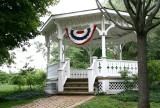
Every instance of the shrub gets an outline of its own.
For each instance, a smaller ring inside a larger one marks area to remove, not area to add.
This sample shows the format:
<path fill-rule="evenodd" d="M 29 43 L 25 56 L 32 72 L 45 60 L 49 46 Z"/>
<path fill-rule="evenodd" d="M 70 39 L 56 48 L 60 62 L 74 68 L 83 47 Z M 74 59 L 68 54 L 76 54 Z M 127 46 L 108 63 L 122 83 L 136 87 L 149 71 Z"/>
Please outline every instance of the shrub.
<path fill-rule="evenodd" d="M 6 97 L 5 98 L 6 101 L 13 101 L 17 100 L 30 99 L 36 98 L 42 96 L 46 95 L 42 92 L 31 90 L 26 90 L 28 91 L 24 91 L 16 93 Z"/>
<path fill-rule="evenodd" d="M 121 101 L 128 102 L 137 102 L 138 100 L 138 91 L 126 91 L 122 92 L 112 96 L 110 97 Z"/>
<path fill-rule="evenodd" d="M 11 84 L 19 86 L 20 91 L 21 90 L 21 86 L 25 85 L 26 83 L 26 81 L 24 77 L 20 75 L 16 74 L 13 74 L 11 78 L 10 83 Z"/>
<path fill-rule="evenodd" d="M 149 61 L 147 65 L 148 75 L 149 84 L 151 89 L 160 88 L 160 60 L 153 60 Z"/>
<path fill-rule="evenodd" d="M 0 70 L 0 84 L 3 84 L 8 83 L 8 82 L 10 75 L 4 72 L 1 72 Z"/>
<path fill-rule="evenodd" d="M 124 86 L 125 90 L 128 90 L 126 91 L 131 90 L 134 88 L 135 88 L 136 83 L 137 85 L 138 79 L 138 75 L 135 74 L 129 75 L 131 72 L 129 72 L 129 71 L 125 69 L 126 70 L 123 70 L 119 72 L 121 75 L 121 77 L 124 81 Z"/>
<path fill-rule="evenodd" d="M 126 102 L 137 102 L 138 100 L 138 91 L 132 91 L 134 90 L 130 91 L 124 91 L 115 95 L 112 95 L 111 98 L 115 98 L 114 99 Z M 150 90 L 150 102 L 160 102 L 160 90 Z"/>

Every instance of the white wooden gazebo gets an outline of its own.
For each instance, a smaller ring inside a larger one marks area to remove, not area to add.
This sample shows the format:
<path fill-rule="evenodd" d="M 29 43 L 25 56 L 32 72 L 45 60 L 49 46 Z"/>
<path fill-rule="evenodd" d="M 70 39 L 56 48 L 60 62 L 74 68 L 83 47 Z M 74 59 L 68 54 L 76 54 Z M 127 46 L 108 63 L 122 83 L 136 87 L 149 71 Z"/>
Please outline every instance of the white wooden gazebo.
<path fill-rule="evenodd" d="M 138 70 L 137 65 L 137 61 L 122 60 L 122 50 L 121 46 L 128 42 L 132 41 L 136 41 L 136 36 L 134 31 L 127 30 L 123 30 L 115 26 L 113 23 L 106 19 L 104 17 L 98 9 L 90 9 L 92 10 L 87 10 L 75 12 L 66 13 L 62 14 L 51 15 L 50 17 L 42 27 L 41 30 L 42 35 L 44 35 L 46 40 L 47 54 L 47 81 L 45 91 L 49 93 L 63 93 L 74 94 L 83 93 L 81 94 L 94 93 L 95 91 L 95 80 L 98 84 L 97 88 L 98 92 L 104 92 L 108 94 L 113 94 L 124 90 L 123 80 L 119 78 L 120 76 L 119 72 L 126 69 L 134 74 L 136 74 Z M 86 69 L 80 70 L 70 69 L 70 62 L 69 58 L 65 58 L 65 45 L 70 46 L 82 47 L 86 49 L 90 57 L 90 66 Z M 96 26 L 96 30 L 94 32 L 92 37 L 84 44 L 80 45 L 76 45 L 66 32 L 65 29 L 82 30 L 91 27 Z M 49 64 L 50 56 L 50 44 L 53 42 L 58 43 L 59 55 L 59 64 Z M 106 49 L 108 45 L 113 45 L 118 47 L 119 56 L 120 60 L 113 60 L 107 59 L 106 54 Z M 113 19 L 118 23 L 126 27 L 131 26 L 122 21 L 121 19 L 114 10 L 107 10 Z M 99 47 L 102 48 L 102 55 L 101 59 L 97 59 L 97 57 L 92 57 L 95 49 Z M 82 82 L 87 79 L 86 86 L 84 87 L 79 85 L 74 87 L 74 84 L 79 80 L 81 84 Z M 129 20 L 130 18 L 128 13 L 122 12 L 121 13 L 124 17 Z M 82 89 L 87 89 L 84 93 Z M 66 86 L 68 85 L 73 85 L 71 86 Z M 74 91 L 74 89 L 77 90 L 78 91 Z M 74 80 L 70 82 L 70 80 Z"/>

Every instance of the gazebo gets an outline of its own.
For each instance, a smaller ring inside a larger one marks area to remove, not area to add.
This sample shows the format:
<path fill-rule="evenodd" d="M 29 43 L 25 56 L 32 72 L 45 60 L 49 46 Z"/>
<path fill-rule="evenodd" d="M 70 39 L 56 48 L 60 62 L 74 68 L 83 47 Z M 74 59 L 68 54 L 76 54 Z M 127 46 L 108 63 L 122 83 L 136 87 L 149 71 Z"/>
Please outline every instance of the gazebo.
<path fill-rule="evenodd" d="M 123 81 L 120 77 L 120 73 L 119 72 L 126 69 L 132 73 L 132 74 L 136 74 L 138 72 L 137 61 L 122 60 L 122 48 L 121 46 L 128 42 L 132 41 L 136 41 L 136 36 L 134 31 L 127 30 L 123 30 L 117 27 L 111 22 L 104 17 L 98 9 L 92 9 L 88 10 L 60 14 L 52 15 L 50 17 L 44 24 L 41 28 L 41 33 L 45 36 L 47 51 L 47 81 L 45 89 L 46 92 L 52 94 L 58 93 L 59 94 L 92 94 L 96 92 L 104 92 L 108 94 L 114 94 L 124 90 L 124 86 Z M 70 69 L 70 59 L 65 57 L 65 46 L 71 46 L 82 47 L 87 50 L 88 54 L 90 58 L 90 67 L 82 70 L 78 69 Z M 55 42 L 58 43 L 58 47 L 59 51 L 58 56 L 59 59 L 58 64 L 49 64 L 50 56 L 50 44 Z M 119 60 L 115 60 L 107 59 L 106 54 L 106 49 L 108 45 L 112 45 L 117 46 L 119 55 Z M 130 25 L 126 23 L 118 16 L 114 10 L 107 9 L 112 18 L 118 23 L 125 27 L 129 27 Z M 95 49 L 100 47 L 102 50 L 102 55 L 101 60 L 94 56 L 93 55 Z M 126 19 L 130 19 L 129 15 L 125 12 L 120 12 Z"/>

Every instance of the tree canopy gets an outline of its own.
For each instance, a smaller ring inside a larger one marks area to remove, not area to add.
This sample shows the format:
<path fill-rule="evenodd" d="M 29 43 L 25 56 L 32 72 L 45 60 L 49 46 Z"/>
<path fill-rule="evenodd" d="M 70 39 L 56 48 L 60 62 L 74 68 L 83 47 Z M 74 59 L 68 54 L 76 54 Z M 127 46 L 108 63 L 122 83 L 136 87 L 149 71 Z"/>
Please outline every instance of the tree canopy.
<path fill-rule="evenodd" d="M 21 43 L 28 41 L 28 40 L 33 38 L 39 34 L 39 32 L 37 29 L 41 24 L 39 17 L 44 15 L 47 13 L 48 13 L 47 7 L 53 4 L 59 3 L 58 2 L 58 0 L 0 0 L 0 64 L 9 60 L 9 58 L 11 58 L 8 51 L 14 49 L 12 48 L 23 46 L 23 44 Z"/>

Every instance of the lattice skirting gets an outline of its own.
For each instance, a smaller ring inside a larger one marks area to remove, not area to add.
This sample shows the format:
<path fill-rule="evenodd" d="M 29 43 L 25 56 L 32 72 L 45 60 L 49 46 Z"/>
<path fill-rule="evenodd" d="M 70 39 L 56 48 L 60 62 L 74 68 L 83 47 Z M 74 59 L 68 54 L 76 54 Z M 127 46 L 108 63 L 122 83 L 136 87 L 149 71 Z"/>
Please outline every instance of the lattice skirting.
<path fill-rule="evenodd" d="M 57 90 L 57 83 L 55 82 L 48 82 L 47 84 L 46 82 L 45 88 L 44 88 L 46 93 L 51 94 L 56 94 Z"/>
<path fill-rule="evenodd" d="M 105 79 L 107 80 L 99 80 L 98 82 L 98 86 L 97 91 L 98 89 L 97 93 L 101 93 L 114 94 L 118 93 L 125 90 L 126 88 L 124 83 L 123 80 L 109 80 Z M 134 90 L 138 90 L 138 85 L 136 85 L 138 84 L 134 85 L 134 87 L 130 87 Z"/>
<path fill-rule="evenodd" d="M 102 90 L 103 85 L 102 87 L 102 82 L 98 82 L 98 93 L 99 93 L 103 92 L 103 88 Z"/>
<path fill-rule="evenodd" d="M 126 87 L 125 86 L 124 82 L 109 82 L 109 90 L 125 90 Z M 138 84 L 134 85 L 134 87 L 130 87 L 128 88 L 138 89 L 138 85 L 136 85 Z"/>
<path fill-rule="evenodd" d="M 124 90 L 125 88 L 124 83 L 122 82 L 109 82 L 109 90 Z"/>
<path fill-rule="evenodd" d="M 50 84 L 46 84 L 45 90 L 56 90 L 56 83 L 48 83 Z"/>

